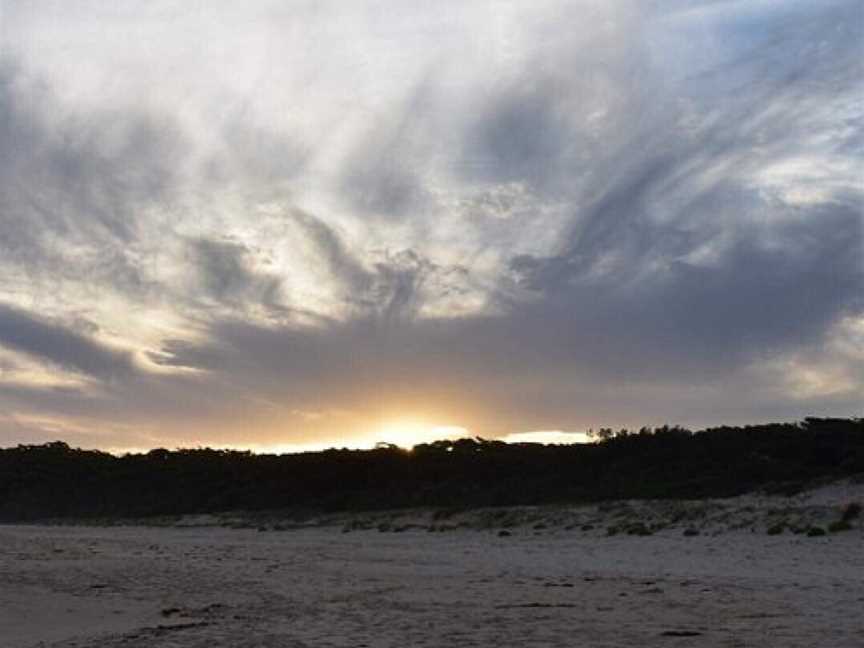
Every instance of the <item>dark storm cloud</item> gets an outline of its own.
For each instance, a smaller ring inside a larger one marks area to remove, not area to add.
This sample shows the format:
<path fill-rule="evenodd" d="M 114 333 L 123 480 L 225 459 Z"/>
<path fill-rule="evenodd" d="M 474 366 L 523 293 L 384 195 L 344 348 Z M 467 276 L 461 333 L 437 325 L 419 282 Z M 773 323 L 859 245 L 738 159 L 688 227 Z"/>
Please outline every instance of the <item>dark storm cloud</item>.
<path fill-rule="evenodd" d="M 134 364 L 129 354 L 111 349 L 88 336 L 59 323 L 47 321 L 33 314 L 5 304 L 0 304 L 0 345 L 25 353 L 59 366 L 67 370 L 105 380 L 124 377 L 135 372 Z"/>

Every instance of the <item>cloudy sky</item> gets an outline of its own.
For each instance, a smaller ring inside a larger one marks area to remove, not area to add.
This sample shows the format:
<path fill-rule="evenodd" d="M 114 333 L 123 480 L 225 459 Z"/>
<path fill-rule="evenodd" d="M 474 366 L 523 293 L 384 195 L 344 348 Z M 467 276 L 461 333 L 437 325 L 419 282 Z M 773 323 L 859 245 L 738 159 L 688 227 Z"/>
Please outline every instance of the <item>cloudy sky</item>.
<path fill-rule="evenodd" d="M 698 425 L 864 414 L 864 11 L 860 0 L 347 0 L 211 1 L 0 0 L 0 446 L 54 440 L 114 450 L 197 445 L 287 448 L 469 433 L 491 438 L 542 430 L 580 431 L 590 427 L 675 423 Z"/>

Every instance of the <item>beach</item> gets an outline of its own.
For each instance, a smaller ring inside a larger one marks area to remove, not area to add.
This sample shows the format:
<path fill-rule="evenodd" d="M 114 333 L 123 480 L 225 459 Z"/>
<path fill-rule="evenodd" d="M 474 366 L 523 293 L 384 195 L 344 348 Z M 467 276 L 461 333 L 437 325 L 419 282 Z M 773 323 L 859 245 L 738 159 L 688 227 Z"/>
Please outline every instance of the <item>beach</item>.
<path fill-rule="evenodd" d="M 697 536 L 692 519 L 643 533 L 616 530 L 621 510 L 609 505 L 570 510 L 543 508 L 512 516 L 506 528 L 459 523 L 471 514 L 433 515 L 456 521 L 449 525 L 395 524 L 406 516 L 390 514 L 394 523 L 367 525 L 330 519 L 293 527 L 228 528 L 192 518 L 181 524 L 158 526 L 0 526 L 0 643 L 4 648 L 165 647 L 275 647 L 534 646 L 759 646 L 852 648 L 864 642 L 864 536 L 858 522 L 848 531 L 816 537 L 789 529 L 767 532 L 764 524 L 747 527 L 727 523 L 722 528 L 704 520 Z M 748 498 L 716 503 L 729 511 L 758 512 L 760 506 L 832 516 L 851 493 L 828 489 L 802 498 Z M 597 524 L 563 524 L 575 514 L 607 516 Z M 639 516 L 639 503 L 627 503 L 630 516 Z"/>

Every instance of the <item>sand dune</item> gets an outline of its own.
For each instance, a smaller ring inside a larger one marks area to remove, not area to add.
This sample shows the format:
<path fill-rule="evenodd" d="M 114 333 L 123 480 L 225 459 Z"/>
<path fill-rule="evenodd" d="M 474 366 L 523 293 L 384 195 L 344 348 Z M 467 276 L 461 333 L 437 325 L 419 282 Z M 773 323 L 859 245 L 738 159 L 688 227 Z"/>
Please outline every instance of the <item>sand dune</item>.
<path fill-rule="evenodd" d="M 0 526 L 0 643 L 4 648 L 225 647 L 584 646 L 709 646 L 858 647 L 864 640 L 864 532 L 858 519 L 851 530 L 814 537 L 792 532 L 795 524 L 829 523 L 847 503 L 863 496 L 861 485 L 834 486 L 793 498 L 749 497 L 705 503 L 615 503 L 602 507 L 527 509 L 492 512 L 381 514 L 376 517 L 331 518 L 283 533 L 200 525 L 183 528 Z M 708 512 L 660 527 L 655 523 L 669 512 L 695 507 Z M 624 520 L 658 527 L 646 535 L 607 531 Z M 370 519 L 387 531 L 410 517 L 417 523 L 398 534 L 363 528 Z M 789 522 L 782 531 L 766 532 L 779 510 Z M 428 533 L 422 520 L 432 519 L 448 533 Z M 490 516 L 502 516 L 486 528 L 472 528 L 464 521 L 488 521 Z M 571 523 L 576 519 L 596 519 L 589 530 Z M 700 535 L 685 535 L 682 530 L 702 524 Z"/>

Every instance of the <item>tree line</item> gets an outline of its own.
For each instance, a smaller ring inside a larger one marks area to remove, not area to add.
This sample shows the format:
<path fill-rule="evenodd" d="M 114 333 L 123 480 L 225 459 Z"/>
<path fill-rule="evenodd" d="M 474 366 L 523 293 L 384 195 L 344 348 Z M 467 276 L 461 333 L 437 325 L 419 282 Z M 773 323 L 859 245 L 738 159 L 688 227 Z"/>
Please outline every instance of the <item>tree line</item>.
<path fill-rule="evenodd" d="M 156 449 L 146 453 L 117 456 L 100 451 L 72 448 L 62 441 L 0 449 L 0 521 L 23 521 L 54 518 L 110 518 L 160 516 L 241 510 L 350 511 L 414 507 L 471 507 L 591 502 L 622 498 L 697 498 L 733 496 L 759 489 L 791 493 L 817 480 L 864 475 L 864 419 L 808 418 L 801 422 L 704 429 L 696 432 L 680 427 L 643 428 L 637 431 L 600 429 L 594 443 L 565 445 L 511 443 L 475 438 L 421 444 L 408 451 L 385 444 L 371 450 L 338 449 L 291 455 L 264 455 L 206 448 L 170 450 Z"/>

